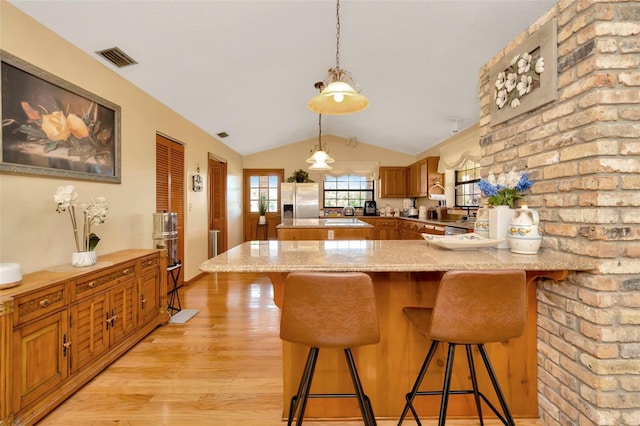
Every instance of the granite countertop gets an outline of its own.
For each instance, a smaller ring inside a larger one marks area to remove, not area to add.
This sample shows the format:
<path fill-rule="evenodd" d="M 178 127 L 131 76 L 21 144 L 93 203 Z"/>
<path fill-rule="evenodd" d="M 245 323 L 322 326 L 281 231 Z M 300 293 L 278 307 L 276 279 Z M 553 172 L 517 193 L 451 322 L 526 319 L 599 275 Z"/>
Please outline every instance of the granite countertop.
<path fill-rule="evenodd" d="M 323 219 L 325 218 L 311 219 L 284 219 L 281 224 L 277 225 L 276 228 L 373 228 L 373 226 L 354 217 L 343 217 L 341 218 L 331 218 Z"/>
<path fill-rule="evenodd" d="M 424 240 L 338 240 L 316 241 L 279 241 L 272 240 L 246 242 L 202 263 L 199 269 L 205 272 L 242 272 L 341 271 L 386 272 L 516 269 L 535 271 L 567 270 L 571 271 L 590 270 L 597 268 L 596 259 L 542 248 L 537 255 L 524 255 L 512 253 L 508 250 L 491 248 L 472 250 L 449 250 L 431 246 Z"/>

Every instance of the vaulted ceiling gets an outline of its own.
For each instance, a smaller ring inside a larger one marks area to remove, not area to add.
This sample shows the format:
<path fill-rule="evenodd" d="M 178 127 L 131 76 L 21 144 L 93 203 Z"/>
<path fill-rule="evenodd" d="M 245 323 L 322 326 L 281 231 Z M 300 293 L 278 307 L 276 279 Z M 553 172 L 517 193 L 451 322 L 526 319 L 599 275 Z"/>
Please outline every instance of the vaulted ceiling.
<path fill-rule="evenodd" d="M 332 0 L 34 0 L 8 0 L 14 5 L 212 135 L 227 131 L 229 137 L 220 140 L 244 156 L 317 136 L 317 115 L 307 108 L 307 101 L 318 93 L 313 83 L 323 80 L 336 59 L 336 3 Z M 477 122 L 479 117 L 479 68 L 555 4 L 557 0 L 342 0 L 340 4 L 341 35 L 340 44 L 340 66 L 350 71 L 371 105 L 360 113 L 341 116 L 323 116 L 323 132 L 415 155 L 449 137 L 455 127 L 461 130 Z M 115 46 L 121 49 L 139 63 L 118 69 L 94 52 Z"/>

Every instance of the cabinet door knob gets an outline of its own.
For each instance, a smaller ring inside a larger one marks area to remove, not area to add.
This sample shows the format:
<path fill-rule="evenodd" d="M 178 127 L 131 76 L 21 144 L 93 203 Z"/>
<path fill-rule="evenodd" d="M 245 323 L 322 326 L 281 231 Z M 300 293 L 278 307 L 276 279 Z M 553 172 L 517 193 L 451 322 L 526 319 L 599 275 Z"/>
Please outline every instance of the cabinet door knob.
<path fill-rule="evenodd" d="M 50 303 L 49 299 L 44 299 L 39 302 L 39 303 L 41 307 L 45 308 L 49 306 L 50 304 Z"/>
<path fill-rule="evenodd" d="M 92 281 L 88 283 L 88 287 L 93 288 L 96 286 L 96 281 Z"/>

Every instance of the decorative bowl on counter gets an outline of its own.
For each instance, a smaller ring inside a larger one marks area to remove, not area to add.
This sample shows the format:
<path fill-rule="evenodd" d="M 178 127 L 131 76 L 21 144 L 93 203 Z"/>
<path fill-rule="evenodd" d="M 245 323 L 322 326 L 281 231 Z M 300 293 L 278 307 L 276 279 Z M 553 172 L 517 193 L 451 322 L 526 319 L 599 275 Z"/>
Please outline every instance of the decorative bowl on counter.
<path fill-rule="evenodd" d="M 470 233 L 454 235 L 436 235 L 423 233 L 422 236 L 431 245 L 453 250 L 472 250 L 480 248 L 494 247 L 505 240 L 505 238 L 497 239 L 493 239 L 485 238 L 474 233 Z"/>

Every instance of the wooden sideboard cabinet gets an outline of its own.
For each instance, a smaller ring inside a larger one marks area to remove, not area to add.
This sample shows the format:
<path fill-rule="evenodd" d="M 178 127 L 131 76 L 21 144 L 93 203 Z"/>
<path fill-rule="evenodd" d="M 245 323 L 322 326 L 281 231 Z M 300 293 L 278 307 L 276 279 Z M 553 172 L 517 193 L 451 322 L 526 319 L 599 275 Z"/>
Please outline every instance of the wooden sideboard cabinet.
<path fill-rule="evenodd" d="M 0 291 L 0 426 L 17 425 L 32 425 L 99 373 L 158 326 L 168 323 L 167 302 L 167 254 L 165 250 L 132 249 L 101 256 L 96 265 L 86 268 L 75 268 L 68 264 L 25 275 L 20 286 Z"/>

